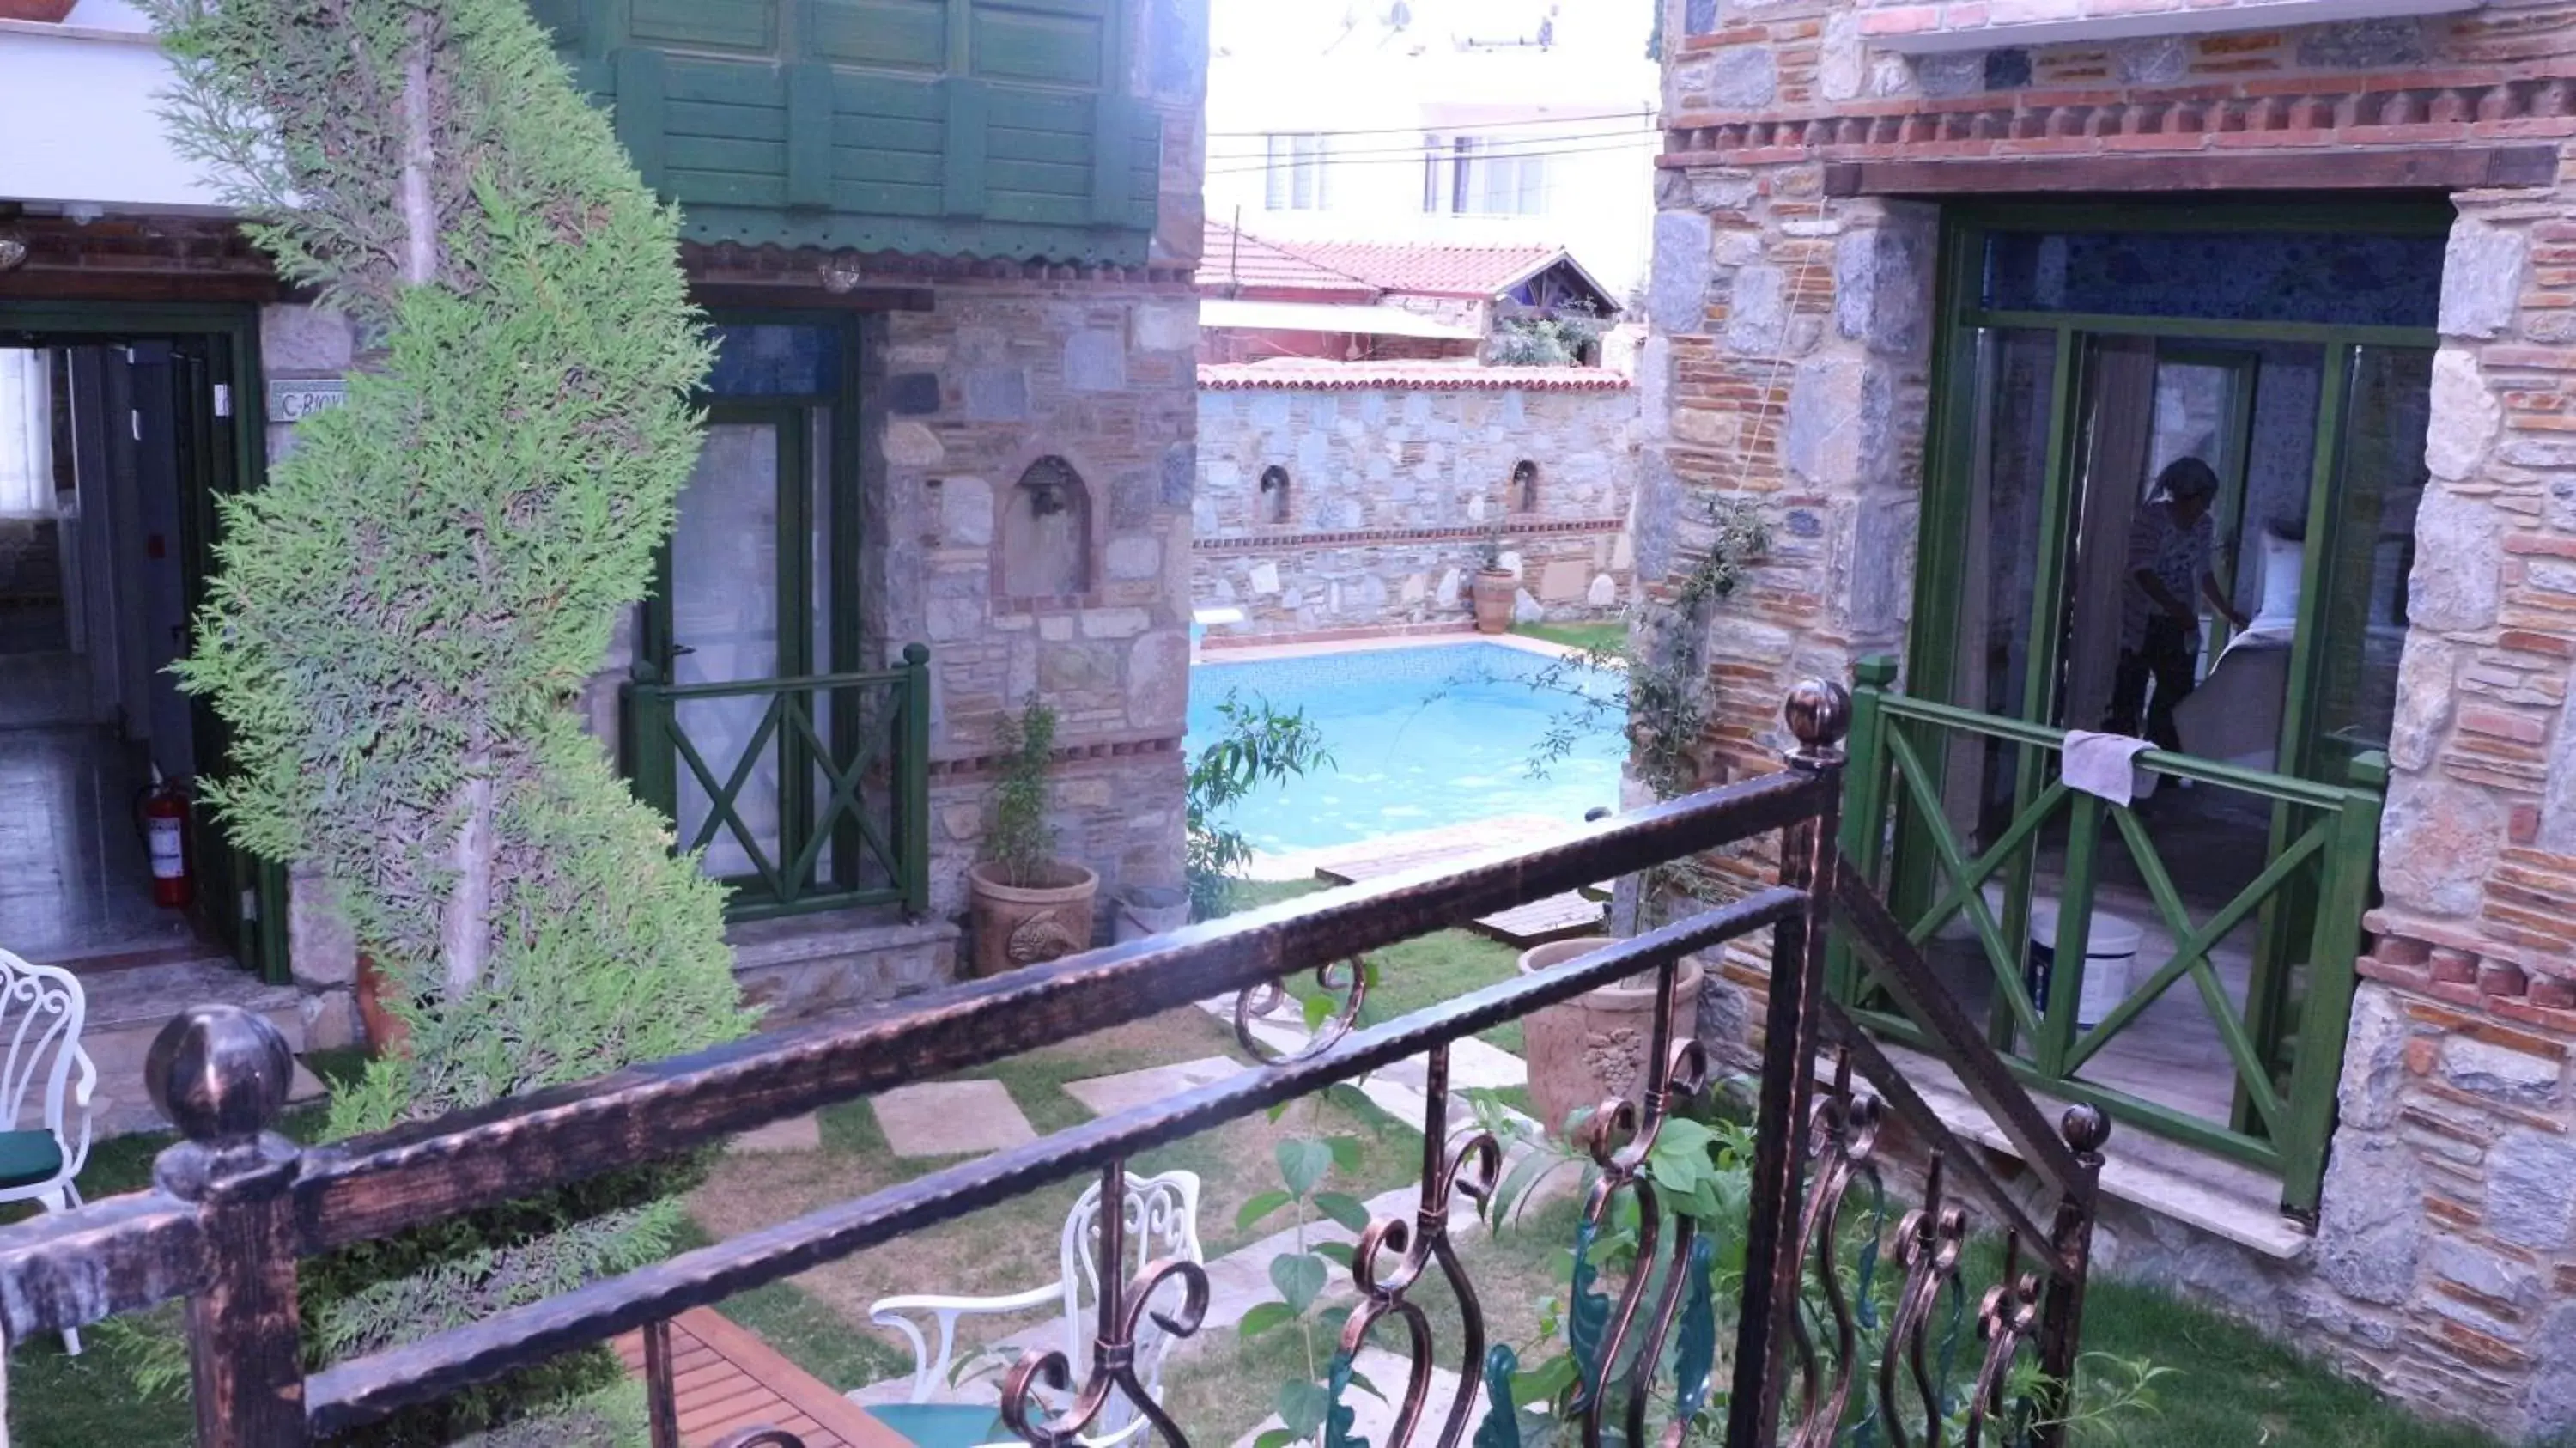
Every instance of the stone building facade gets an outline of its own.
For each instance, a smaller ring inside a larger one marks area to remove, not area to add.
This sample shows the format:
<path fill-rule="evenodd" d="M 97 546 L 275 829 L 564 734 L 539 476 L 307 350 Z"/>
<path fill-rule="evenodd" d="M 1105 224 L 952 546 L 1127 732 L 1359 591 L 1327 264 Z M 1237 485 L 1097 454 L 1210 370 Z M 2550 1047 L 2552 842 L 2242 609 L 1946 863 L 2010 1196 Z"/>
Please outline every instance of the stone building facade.
<path fill-rule="evenodd" d="M 1527 619 L 1566 620 L 1612 616 L 1628 599 L 1632 559 L 1629 525 L 1636 462 L 1637 394 L 1623 373 L 1597 368 L 1481 368 L 1423 363 L 1276 364 L 1200 367 L 1192 596 L 1199 608 L 1239 610 L 1242 620 L 1215 625 L 1206 643 L 1458 628 L 1472 621 L 1466 587 L 1486 538 L 1499 537 L 1505 566 L 1519 577 L 1518 610 Z"/>
<path fill-rule="evenodd" d="M 1652 592 L 1694 556 L 1695 496 L 1749 496 L 1770 516 L 1774 548 L 1710 636 L 1720 716 L 1709 743 L 1721 774 L 1771 769 L 1782 746 L 1776 703 L 1801 676 L 1846 677 L 1858 658 L 1906 651 L 1925 516 L 1944 215 L 1950 207 L 2071 193 L 2115 202 L 2211 192 L 2353 202 L 2438 192 L 2453 208 L 2431 362 L 2425 496 L 2414 521 L 2387 804 L 2334 1137 L 2314 1237 L 2283 1262 L 2250 1263 L 2171 1219 L 2138 1236 L 2125 1267 L 2198 1286 L 2426 1410 L 2536 1439 L 2576 1426 L 2576 756 L 2567 682 L 2576 653 L 2576 467 L 2568 404 L 2576 350 L 2576 10 L 2527 0 L 2349 23 L 2297 0 L 1848 4 L 1845 0 L 1669 0 L 1664 17 L 1667 119 L 1645 356 L 1637 571 Z"/>
<path fill-rule="evenodd" d="M 621 109 L 611 87 L 664 53 L 588 65 L 633 7 L 615 1 L 555 17 L 559 39 L 648 182 L 679 203 L 691 293 L 725 340 L 710 388 L 716 432 L 797 410 L 773 453 L 721 482 L 742 558 L 770 560 L 779 577 L 743 577 L 742 600 L 782 594 L 786 560 L 802 554 L 813 616 L 856 627 L 801 623 L 792 600 L 774 626 L 816 630 L 803 651 L 813 674 L 894 669 L 915 643 L 930 650 L 929 901 L 918 919 L 892 905 L 738 910 L 732 936 L 747 1000 L 782 1017 L 916 991 L 954 976 L 971 865 L 988 829 L 996 721 L 1036 693 L 1060 712 L 1051 812 L 1061 854 L 1099 870 L 1103 921 L 1122 887 L 1180 884 L 1197 313 L 1191 281 L 1201 243 L 1207 17 L 1204 0 L 1103 0 L 1034 19 L 1007 4 L 951 7 L 991 48 L 908 47 L 919 33 L 844 32 L 792 60 L 857 76 L 860 84 L 786 91 L 774 29 L 684 36 L 670 55 L 737 120 L 816 132 L 813 146 L 735 149 L 780 174 L 692 195 L 704 176 L 662 163 L 693 120 L 653 82 Z M 320 399 L 364 361 L 342 319 L 308 305 L 215 209 L 217 198 L 153 125 L 99 131 L 83 166 L 0 167 L 0 320 L 69 339 L 201 332 L 238 362 L 213 411 L 257 429 L 266 390 Z M 299 1048 L 347 1045 L 360 1030 L 352 1000 L 358 950 L 315 883 L 283 872 L 242 892 L 260 916 L 189 964 L 230 981 L 231 954 L 302 1000 Z M 633 690 L 744 642 L 757 682 L 784 667 L 761 601 L 721 640 L 654 641 L 645 608 L 625 625 L 581 702 L 593 732 L 642 781 Z M 169 68 L 139 15 L 114 24 L 0 36 L 0 81 L 82 77 L 111 111 L 149 118 Z M 954 194 L 829 182 L 879 164 L 886 127 L 832 109 L 946 92 L 987 95 L 951 118 L 991 134 L 936 133 L 978 161 L 946 169 Z M 725 381 L 734 334 L 800 332 L 821 384 L 733 387 Z M 261 466 L 294 446 L 291 422 L 267 421 L 228 485 L 258 487 Z M 811 549 L 775 537 L 779 517 L 811 513 Z M 990 166 L 1018 145 L 1081 165 Z M 786 480 L 789 457 L 814 470 L 810 498 Z"/>

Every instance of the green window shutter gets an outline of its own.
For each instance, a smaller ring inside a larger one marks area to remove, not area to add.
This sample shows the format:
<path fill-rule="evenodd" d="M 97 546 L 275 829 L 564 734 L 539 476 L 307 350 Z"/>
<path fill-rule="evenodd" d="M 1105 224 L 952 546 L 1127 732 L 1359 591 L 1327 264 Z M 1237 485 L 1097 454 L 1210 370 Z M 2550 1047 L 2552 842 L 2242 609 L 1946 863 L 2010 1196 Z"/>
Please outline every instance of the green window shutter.
<path fill-rule="evenodd" d="M 786 78 L 787 119 L 786 198 L 789 208 L 824 209 L 832 206 L 834 178 L 833 135 L 834 83 L 830 67 L 822 62 L 802 62 L 788 67 Z"/>
<path fill-rule="evenodd" d="M 989 98 L 984 83 L 969 75 L 951 74 L 942 81 L 945 102 L 943 211 L 948 217 L 973 218 L 986 214 L 990 127 Z"/>
<path fill-rule="evenodd" d="M 611 58 L 615 82 L 614 129 L 646 185 L 660 193 L 666 190 L 664 157 L 667 128 L 667 67 L 664 53 L 653 49 L 630 47 L 617 50 Z"/>

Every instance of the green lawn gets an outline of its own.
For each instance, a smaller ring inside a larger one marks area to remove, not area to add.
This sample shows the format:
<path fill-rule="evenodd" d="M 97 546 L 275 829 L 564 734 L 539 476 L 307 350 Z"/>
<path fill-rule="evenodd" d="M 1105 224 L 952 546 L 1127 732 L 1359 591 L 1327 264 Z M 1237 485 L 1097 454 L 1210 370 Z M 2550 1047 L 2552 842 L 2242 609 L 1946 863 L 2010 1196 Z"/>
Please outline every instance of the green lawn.
<path fill-rule="evenodd" d="M 2149 1359 L 2176 1372 L 2157 1386 L 2158 1412 L 2122 1422 L 2118 1431 L 2089 1435 L 2087 1441 L 2137 1448 L 2492 1448 L 2497 1440 L 2470 1429 L 2429 1423 L 2399 1409 L 2367 1387 L 2336 1374 L 2285 1345 L 2279 1335 L 2255 1330 L 2153 1288 L 2114 1280 L 2097 1280 L 2088 1291 L 2084 1340 L 2086 1351 Z"/>
<path fill-rule="evenodd" d="M 1465 929 L 1450 929 L 1375 951 L 1372 957 L 1379 969 L 1379 979 L 1364 1005 L 1360 1023 L 1373 1024 L 1452 999 L 1466 992 L 1511 978 L 1516 972 L 1517 951 L 1508 946 Z M 1235 908 L 1247 909 L 1329 889 L 1321 881 L 1237 882 Z M 1521 1025 L 1515 1020 L 1478 1033 L 1484 1041 L 1517 1055 L 1524 1049 Z M 1301 999 L 1315 994 L 1318 990 L 1310 976 L 1289 983 Z"/>
<path fill-rule="evenodd" d="M 1600 622 L 1576 623 L 1536 623 L 1516 626 L 1512 631 L 1520 635 L 1579 649 L 1589 649 L 1620 646 L 1627 640 L 1628 627 L 1624 619 Z"/>

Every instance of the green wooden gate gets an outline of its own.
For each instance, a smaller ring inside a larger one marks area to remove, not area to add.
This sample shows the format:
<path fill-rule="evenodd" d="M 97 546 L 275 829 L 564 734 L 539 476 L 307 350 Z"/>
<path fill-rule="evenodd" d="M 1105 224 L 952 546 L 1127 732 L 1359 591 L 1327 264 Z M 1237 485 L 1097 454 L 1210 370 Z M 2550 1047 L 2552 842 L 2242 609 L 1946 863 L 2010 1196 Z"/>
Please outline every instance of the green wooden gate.
<path fill-rule="evenodd" d="M 2355 760 L 2348 784 L 2327 785 L 2150 750 L 2137 763 L 2163 780 L 2239 792 L 2274 806 L 2292 819 L 2288 841 L 2247 885 L 2195 918 L 2139 811 L 2069 787 L 2042 763 L 2045 783 L 1990 844 L 1973 849 L 1948 820 L 1933 759 L 1959 737 L 1999 741 L 2045 758 L 2062 751 L 2065 732 L 1907 697 L 1893 691 L 1895 661 L 1876 657 L 1858 669 L 1843 831 L 1847 864 L 1874 888 L 1897 878 L 1892 841 L 1918 842 L 1932 863 L 1900 914 L 1910 940 L 1919 947 L 1952 922 L 1965 922 L 1991 981 L 1997 1023 L 1993 1041 L 2022 1079 L 2053 1093 L 2100 1106 L 2122 1120 L 2282 1175 L 2284 1208 L 2312 1213 L 2321 1180 L 2373 871 L 2387 765 L 2376 752 Z M 2249 1111 L 2240 1123 L 2213 1120 L 2087 1076 L 2087 1068 L 2147 1010 L 2188 979 Z M 2079 1024 L 2091 927 L 2108 850 L 2121 850 L 2134 863 L 2172 948 L 2144 965 L 2117 1006 L 2088 1028 Z M 2222 985 L 2212 957 L 2217 944 L 2267 911 L 2282 911 L 2302 888 L 2312 893 L 2294 972 L 2305 987 L 2289 1031 L 2265 1042 Z M 2043 839 L 2053 841 L 2058 922 L 2044 991 L 2033 988 L 2029 942 L 2036 867 Z M 1879 1030 L 1910 1042 L 1914 1027 L 1873 1005 L 1856 964 L 1838 955 L 1831 980 L 1840 997 Z"/>

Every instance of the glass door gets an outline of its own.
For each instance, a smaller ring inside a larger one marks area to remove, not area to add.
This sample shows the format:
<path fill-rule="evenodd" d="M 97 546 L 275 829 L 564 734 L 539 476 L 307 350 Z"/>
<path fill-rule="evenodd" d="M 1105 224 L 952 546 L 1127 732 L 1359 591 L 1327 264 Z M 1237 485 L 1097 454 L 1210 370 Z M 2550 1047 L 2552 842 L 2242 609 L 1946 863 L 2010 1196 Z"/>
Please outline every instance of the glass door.
<path fill-rule="evenodd" d="M 803 540 L 811 537 L 803 421 L 797 408 L 723 404 L 710 410 L 697 467 L 681 493 L 655 639 L 663 678 L 675 686 L 763 685 L 809 673 L 815 629 Z M 683 757 L 677 776 L 676 816 L 683 845 L 704 841 L 706 872 L 728 880 L 756 879 L 787 860 L 791 798 L 782 781 L 802 777 L 789 759 L 791 732 L 776 728 L 774 690 L 755 688 L 684 695 L 671 701 Z"/>

